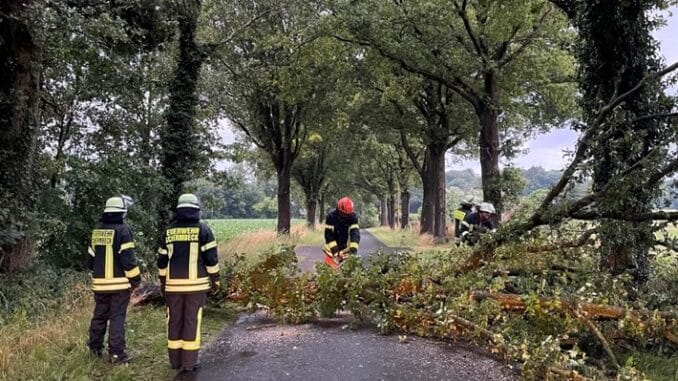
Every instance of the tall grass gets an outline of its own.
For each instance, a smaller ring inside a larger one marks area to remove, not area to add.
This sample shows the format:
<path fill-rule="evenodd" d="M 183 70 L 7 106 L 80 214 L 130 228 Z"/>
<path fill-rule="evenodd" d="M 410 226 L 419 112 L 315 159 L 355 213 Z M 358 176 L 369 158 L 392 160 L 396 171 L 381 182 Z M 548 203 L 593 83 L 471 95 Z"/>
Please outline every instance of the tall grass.
<path fill-rule="evenodd" d="M 378 227 L 369 229 L 367 230 L 387 246 L 397 248 L 407 248 L 417 252 L 435 249 L 447 249 L 451 243 L 435 245 L 434 237 L 428 234 L 419 235 L 418 230 L 412 229 L 405 229 L 407 230 L 397 229 L 394 230 L 387 227 Z"/>
<path fill-rule="evenodd" d="M 0 380 L 171 380 L 177 372 L 169 368 L 166 351 L 165 307 L 132 307 L 128 312 L 126 331 L 127 349 L 133 361 L 128 365 L 113 367 L 102 358 L 91 356 L 86 345 L 89 323 L 93 306 L 91 293 L 85 289 L 77 289 L 72 292 L 81 296 L 75 298 L 58 313 L 50 314 L 31 322 L 18 318 L 0 329 Z M 207 308 L 203 322 L 203 341 L 207 343 L 208 337 L 221 330 L 226 323 L 234 316 L 235 310 L 231 305 L 221 309 Z"/>

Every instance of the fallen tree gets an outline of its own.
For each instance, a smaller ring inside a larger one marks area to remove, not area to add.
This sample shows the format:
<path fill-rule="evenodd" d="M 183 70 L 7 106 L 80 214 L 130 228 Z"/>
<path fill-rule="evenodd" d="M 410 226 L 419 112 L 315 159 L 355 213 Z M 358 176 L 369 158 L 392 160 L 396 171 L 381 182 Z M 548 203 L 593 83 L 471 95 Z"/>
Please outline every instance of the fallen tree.
<path fill-rule="evenodd" d="M 647 309 L 637 302 L 635 308 L 612 305 L 604 301 L 622 301 L 620 287 L 607 274 L 595 271 L 595 260 L 579 261 L 576 269 L 566 261 L 567 255 L 538 252 L 529 257 L 515 245 L 509 250 L 501 248 L 492 264 L 474 272 L 464 273 L 459 271 L 472 255 L 471 250 L 454 248 L 447 252 L 375 256 L 371 261 L 364 263 L 352 257 L 337 273 L 324 266 L 317 267 L 317 276 L 297 275 L 296 258 L 291 247 L 269 253 L 253 266 L 237 266 L 227 293 L 229 299 L 254 308 L 266 306 L 270 313 L 287 322 L 303 322 L 330 315 L 341 309 L 350 311 L 357 319 L 375 324 L 382 333 L 396 332 L 447 340 L 471 340 L 519 366 L 525 379 L 557 379 L 580 380 L 616 373 L 624 374 L 637 372 L 620 355 L 617 345 L 660 348 L 678 346 L 678 315 L 673 302 L 669 301 L 664 309 Z M 507 278 L 513 279 L 523 294 L 508 294 L 500 292 Z M 498 268 L 525 268 L 525 273 L 509 275 L 498 273 Z M 554 265 L 558 272 L 567 273 L 578 271 L 582 277 L 565 277 L 553 272 Z M 581 256 L 592 256 L 581 248 L 569 248 Z M 584 350 L 580 345 L 586 343 L 596 343 Z M 557 265 L 553 264 L 556 257 L 561 259 Z"/>

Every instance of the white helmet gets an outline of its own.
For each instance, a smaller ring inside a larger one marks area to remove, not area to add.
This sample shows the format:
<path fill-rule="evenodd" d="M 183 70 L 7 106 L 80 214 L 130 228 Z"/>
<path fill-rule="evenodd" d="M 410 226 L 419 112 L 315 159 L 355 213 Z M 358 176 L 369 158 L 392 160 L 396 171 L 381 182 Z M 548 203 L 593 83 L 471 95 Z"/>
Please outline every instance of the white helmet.
<path fill-rule="evenodd" d="M 473 195 L 467 194 L 461 200 L 460 204 L 465 205 L 463 204 L 470 205 L 474 205 L 475 201 L 475 197 Z"/>
<path fill-rule="evenodd" d="M 478 210 L 481 212 L 485 212 L 493 214 L 497 213 L 496 212 L 494 206 L 490 203 L 484 202 L 479 204 Z"/>

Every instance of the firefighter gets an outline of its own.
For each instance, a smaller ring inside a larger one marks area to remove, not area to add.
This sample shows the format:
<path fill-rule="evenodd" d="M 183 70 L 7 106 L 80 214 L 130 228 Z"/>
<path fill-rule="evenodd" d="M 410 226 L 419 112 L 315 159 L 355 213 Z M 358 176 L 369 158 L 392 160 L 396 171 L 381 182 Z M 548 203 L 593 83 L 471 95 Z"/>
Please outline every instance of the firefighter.
<path fill-rule="evenodd" d="M 340 263 L 347 258 L 349 254 L 357 255 L 360 239 L 360 235 L 357 215 L 353 212 L 353 203 L 351 199 L 347 197 L 343 197 L 337 203 L 336 209 L 331 212 L 326 216 L 324 238 L 325 236 L 325 244 L 322 249 L 326 255 L 332 258 L 335 262 Z"/>
<path fill-rule="evenodd" d="M 210 228 L 200 221 L 200 206 L 198 198 L 192 194 L 184 194 L 179 197 L 175 215 L 161 237 L 158 252 L 158 262 L 159 276 L 168 311 L 168 349 L 170 365 L 174 369 L 181 369 L 187 372 L 196 371 L 201 338 L 201 325 L 202 315 L 208 292 L 217 293 L 220 284 L 217 244 Z"/>
<path fill-rule="evenodd" d="M 461 224 L 466 216 L 467 215 L 473 212 L 475 198 L 471 195 L 467 195 L 460 201 L 460 207 L 453 212 L 453 216 L 455 227 L 455 242 L 458 247 L 461 242 Z"/>
<path fill-rule="evenodd" d="M 496 227 L 491 215 L 496 213 L 494 206 L 490 203 L 484 202 L 479 204 L 477 212 L 473 212 L 467 215 L 466 216 L 461 224 L 461 241 L 470 245 L 474 245 L 478 242 L 480 234 L 496 230 Z"/>
<path fill-rule="evenodd" d="M 130 359 L 126 352 L 125 339 L 125 320 L 131 292 L 140 284 L 140 271 L 135 256 L 135 246 L 131 229 L 122 221 L 126 215 L 127 207 L 131 200 L 123 196 L 117 196 L 108 199 L 100 221 L 92 232 L 88 249 L 87 264 L 92 273 L 92 290 L 94 294 L 95 306 L 89 330 L 89 339 L 87 344 L 92 354 L 101 357 L 105 333 L 108 325 L 108 343 L 109 361 L 114 365 L 127 363 Z"/>

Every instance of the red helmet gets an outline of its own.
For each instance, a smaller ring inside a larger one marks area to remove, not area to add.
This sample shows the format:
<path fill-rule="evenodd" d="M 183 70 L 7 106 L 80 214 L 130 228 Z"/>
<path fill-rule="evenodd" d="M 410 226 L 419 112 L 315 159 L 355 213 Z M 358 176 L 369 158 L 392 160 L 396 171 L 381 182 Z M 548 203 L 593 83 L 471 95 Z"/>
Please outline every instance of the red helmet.
<path fill-rule="evenodd" d="M 337 210 L 341 213 L 345 215 L 349 215 L 349 214 L 353 213 L 353 203 L 351 199 L 347 197 L 342 197 L 337 203 Z"/>

